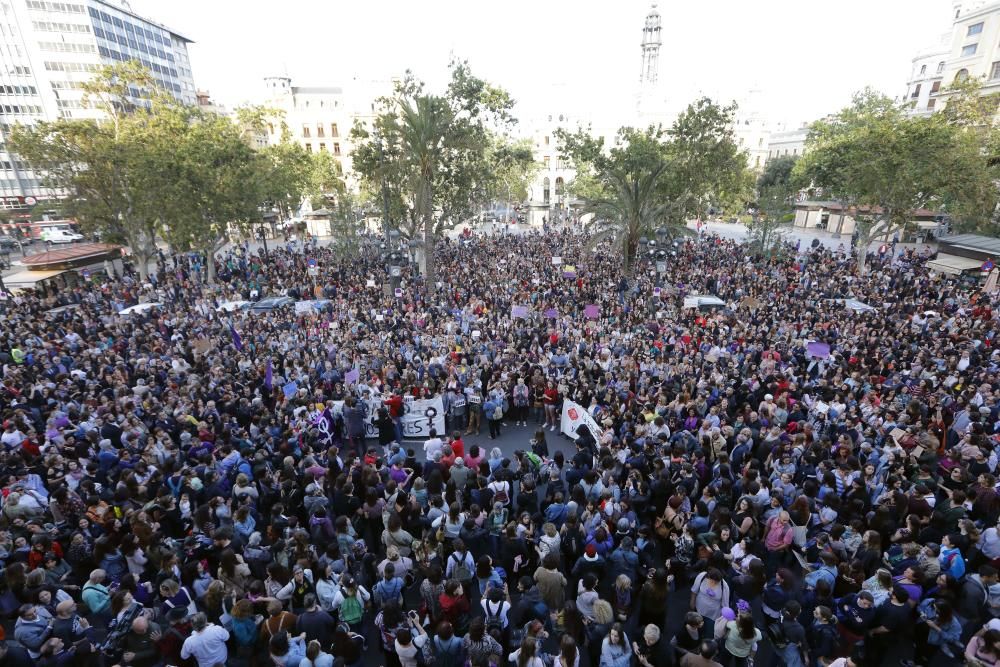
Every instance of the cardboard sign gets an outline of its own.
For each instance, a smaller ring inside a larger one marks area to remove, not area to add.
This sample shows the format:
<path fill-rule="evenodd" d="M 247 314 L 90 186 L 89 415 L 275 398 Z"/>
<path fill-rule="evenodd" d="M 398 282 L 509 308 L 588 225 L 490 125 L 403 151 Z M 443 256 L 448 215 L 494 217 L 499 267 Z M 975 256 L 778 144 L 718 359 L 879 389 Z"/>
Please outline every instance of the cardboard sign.
<path fill-rule="evenodd" d="M 552 265 L 557 266 L 562 264 L 562 258 L 559 256 L 553 256 L 551 262 L 552 260 Z"/>
<path fill-rule="evenodd" d="M 394 293 L 395 297 L 398 298 L 402 298 L 403 296 L 403 292 L 402 288 L 395 288 Z"/>
<path fill-rule="evenodd" d="M 366 282 L 366 287 L 368 288 L 372 288 L 376 287 L 376 282 L 372 279 L 368 279 Z"/>

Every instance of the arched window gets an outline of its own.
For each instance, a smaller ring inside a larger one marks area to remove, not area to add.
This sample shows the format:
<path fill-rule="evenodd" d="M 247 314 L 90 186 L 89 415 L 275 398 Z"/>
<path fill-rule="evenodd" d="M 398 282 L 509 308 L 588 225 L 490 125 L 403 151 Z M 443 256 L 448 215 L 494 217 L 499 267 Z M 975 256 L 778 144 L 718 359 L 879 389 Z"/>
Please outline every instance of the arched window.
<path fill-rule="evenodd" d="M 550 180 L 547 176 L 543 181 L 543 199 L 546 204 L 550 202 Z"/>
<path fill-rule="evenodd" d="M 955 78 L 955 82 L 963 82 L 968 79 L 969 74 L 967 69 L 963 68 L 957 72 Z"/>
<path fill-rule="evenodd" d="M 564 194 L 564 181 L 562 177 L 557 177 L 555 183 L 555 194 L 558 198 Z"/>

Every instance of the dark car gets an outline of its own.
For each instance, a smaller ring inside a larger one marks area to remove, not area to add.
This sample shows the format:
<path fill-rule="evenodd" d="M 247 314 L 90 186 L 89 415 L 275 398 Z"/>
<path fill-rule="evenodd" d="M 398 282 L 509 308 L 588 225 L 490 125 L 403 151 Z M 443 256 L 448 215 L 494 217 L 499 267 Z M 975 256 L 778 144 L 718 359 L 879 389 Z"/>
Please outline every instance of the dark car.
<path fill-rule="evenodd" d="M 296 302 L 293 298 L 285 296 L 274 296 L 262 299 L 252 304 L 249 308 L 249 312 L 269 312 L 276 309 L 284 307 L 290 307 Z"/>
<path fill-rule="evenodd" d="M 18 250 L 20 247 L 19 243 L 12 236 L 5 234 L 0 234 L 0 251 L 5 251 L 12 252 Z"/>

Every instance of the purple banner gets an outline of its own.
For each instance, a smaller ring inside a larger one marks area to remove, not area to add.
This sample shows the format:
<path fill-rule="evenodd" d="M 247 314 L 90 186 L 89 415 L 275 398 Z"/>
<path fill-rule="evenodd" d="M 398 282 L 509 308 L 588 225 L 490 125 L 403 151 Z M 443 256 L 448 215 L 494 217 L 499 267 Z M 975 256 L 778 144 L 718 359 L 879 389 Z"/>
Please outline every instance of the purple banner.
<path fill-rule="evenodd" d="M 810 356 L 820 358 L 826 358 L 830 356 L 830 346 L 831 345 L 819 342 L 811 342 L 807 344 L 807 351 Z"/>
<path fill-rule="evenodd" d="M 516 318 L 523 318 L 527 317 L 528 313 L 528 308 L 525 306 L 518 306 L 514 305 L 516 306 L 512 306 L 511 313 L 511 317 Z"/>
<path fill-rule="evenodd" d="M 550 308 L 543 313 L 546 318 L 553 318 L 553 319 L 558 317 L 558 311 L 554 308 Z"/>
<path fill-rule="evenodd" d="M 590 304 L 585 306 L 584 312 L 585 316 L 589 319 L 598 319 L 600 316 L 600 307 L 594 304 Z"/>

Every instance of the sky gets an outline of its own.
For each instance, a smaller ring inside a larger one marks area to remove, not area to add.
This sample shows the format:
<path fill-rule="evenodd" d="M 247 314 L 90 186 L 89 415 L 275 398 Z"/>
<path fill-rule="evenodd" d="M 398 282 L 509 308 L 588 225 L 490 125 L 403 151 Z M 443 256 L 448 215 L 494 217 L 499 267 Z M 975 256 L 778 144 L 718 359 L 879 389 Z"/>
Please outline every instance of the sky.
<path fill-rule="evenodd" d="M 524 119 L 557 112 L 609 125 L 626 124 L 634 111 L 641 59 L 641 31 L 651 3 L 647 0 L 508 0 L 504 3 L 462 0 L 130 0 L 133 9 L 194 39 L 190 52 L 196 85 L 229 107 L 262 98 L 264 75 L 287 74 L 295 85 L 347 85 L 353 78 L 383 80 L 410 69 L 434 90 L 444 88 L 451 55 L 468 60 L 474 73 L 510 91 L 518 102 L 517 113 Z M 951 0 L 702 0 L 695 2 L 659 1 L 664 34 L 659 66 L 660 88 L 679 107 L 703 92 L 723 101 L 743 99 L 751 88 L 759 91 L 760 108 L 771 125 L 784 122 L 792 126 L 835 112 L 850 102 L 851 93 L 869 85 L 895 98 L 904 94 L 913 56 L 950 29 Z"/>

